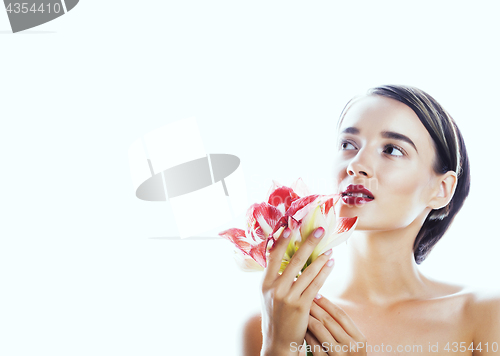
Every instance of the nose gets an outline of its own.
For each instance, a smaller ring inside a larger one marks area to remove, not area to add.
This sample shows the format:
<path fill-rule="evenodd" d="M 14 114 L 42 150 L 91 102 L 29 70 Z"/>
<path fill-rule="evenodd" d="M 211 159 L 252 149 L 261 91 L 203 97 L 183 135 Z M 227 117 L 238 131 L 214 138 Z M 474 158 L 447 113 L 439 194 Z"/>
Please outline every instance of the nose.
<path fill-rule="evenodd" d="M 351 176 L 356 176 L 356 175 L 364 177 L 372 177 L 373 171 L 373 167 L 367 162 L 370 162 L 370 159 L 362 149 L 356 155 L 356 156 L 351 159 L 347 167 L 347 174 Z"/>

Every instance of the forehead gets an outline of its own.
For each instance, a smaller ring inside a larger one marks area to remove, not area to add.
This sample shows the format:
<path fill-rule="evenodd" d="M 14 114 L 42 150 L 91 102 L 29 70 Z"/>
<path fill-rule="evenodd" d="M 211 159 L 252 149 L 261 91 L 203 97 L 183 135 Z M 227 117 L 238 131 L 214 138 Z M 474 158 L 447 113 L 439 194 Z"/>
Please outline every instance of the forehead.
<path fill-rule="evenodd" d="M 360 135 L 366 136 L 373 135 L 380 136 L 380 132 L 385 131 L 391 131 L 399 133 L 409 137 L 415 144 L 418 150 L 433 147 L 432 139 L 422 123 L 413 110 L 404 104 L 396 100 L 380 96 L 371 95 L 356 100 L 348 109 L 343 120 L 339 131 L 341 132 L 348 127 L 354 127 L 360 130 Z"/>

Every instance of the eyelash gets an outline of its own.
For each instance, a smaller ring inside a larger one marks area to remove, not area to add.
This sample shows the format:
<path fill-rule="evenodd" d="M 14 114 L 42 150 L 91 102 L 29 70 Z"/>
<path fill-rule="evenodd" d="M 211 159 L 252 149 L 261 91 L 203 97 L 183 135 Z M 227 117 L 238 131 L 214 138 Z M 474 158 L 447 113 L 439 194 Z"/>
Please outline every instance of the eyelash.
<path fill-rule="evenodd" d="M 403 149 L 396 145 L 392 144 L 388 144 L 384 146 L 384 151 L 388 149 L 386 148 L 394 148 L 398 150 L 402 153 L 402 156 L 396 155 L 397 156 L 389 154 L 391 156 L 396 157 L 400 157 L 405 156 L 407 155 L 405 151 Z M 343 144 L 345 143 L 350 144 L 354 146 L 355 145 L 351 142 L 347 141 L 343 140 L 345 141 L 341 141 L 339 145 L 339 149 L 341 149 Z"/>

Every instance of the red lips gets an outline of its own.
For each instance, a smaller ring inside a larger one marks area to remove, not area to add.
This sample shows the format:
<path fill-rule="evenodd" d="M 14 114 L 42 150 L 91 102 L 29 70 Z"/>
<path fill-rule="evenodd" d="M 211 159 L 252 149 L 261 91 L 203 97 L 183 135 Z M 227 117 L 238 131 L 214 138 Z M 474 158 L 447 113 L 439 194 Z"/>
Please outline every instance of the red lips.
<path fill-rule="evenodd" d="M 362 185 L 358 185 L 350 184 L 345 190 L 342 194 L 342 199 L 346 204 L 353 205 L 359 205 L 370 202 L 374 200 L 374 195 L 367 189 Z M 356 194 L 361 193 L 367 196 L 366 197 L 360 196 L 353 196 L 349 194 Z"/>
<path fill-rule="evenodd" d="M 358 185 L 350 184 L 342 194 L 343 195 L 345 195 L 349 193 L 361 193 L 367 195 L 369 198 L 374 199 L 374 195 L 367 189 L 362 185 L 360 184 Z"/>

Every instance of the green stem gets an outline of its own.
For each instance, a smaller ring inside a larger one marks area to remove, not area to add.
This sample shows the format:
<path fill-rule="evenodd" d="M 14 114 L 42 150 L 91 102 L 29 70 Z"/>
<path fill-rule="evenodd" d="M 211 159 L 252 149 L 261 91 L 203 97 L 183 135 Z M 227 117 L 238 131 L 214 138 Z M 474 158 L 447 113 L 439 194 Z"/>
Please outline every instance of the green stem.
<path fill-rule="evenodd" d="M 307 342 L 305 342 L 307 352 L 307 356 L 314 356 L 312 352 L 313 351 L 308 350 L 310 349 L 308 346 Z"/>

